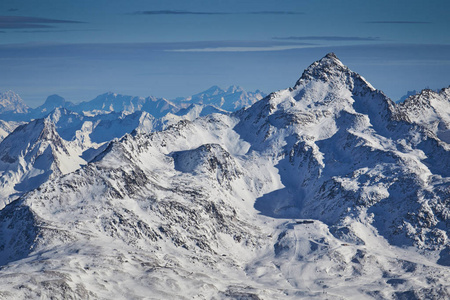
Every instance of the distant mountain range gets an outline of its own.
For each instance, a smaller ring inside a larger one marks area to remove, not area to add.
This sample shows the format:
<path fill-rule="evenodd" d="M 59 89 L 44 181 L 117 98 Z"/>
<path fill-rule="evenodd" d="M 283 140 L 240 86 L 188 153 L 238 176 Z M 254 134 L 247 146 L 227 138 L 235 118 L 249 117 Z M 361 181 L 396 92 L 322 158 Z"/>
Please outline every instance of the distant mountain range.
<path fill-rule="evenodd" d="M 249 106 L 267 95 L 260 91 L 252 92 L 247 92 L 241 88 L 236 86 L 232 86 L 225 90 L 213 85 L 210 89 L 187 98 L 178 98 L 171 101 L 163 98 L 147 97 L 147 98 L 123 95 L 112 93 L 107 93 L 100 95 L 94 99 L 76 104 L 72 103 L 57 95 L 52 95 L 47 98 L 44 104 L 34 109 L 28 107 L 18 95 L 11 91 L 0 94 L 0 120 L 9 121 L 30 121 L 30 120 L 44 117 L 57 108 L 64 108 L 74 112 L 88 116 L 118 112 L 128 114 L 140 111 L 145 111 L 157 118 L 163 117 L 168 113 L 176 113 L 183 109 L 187 109 L 193 105 L 200 105 L 230 112 Z"/>

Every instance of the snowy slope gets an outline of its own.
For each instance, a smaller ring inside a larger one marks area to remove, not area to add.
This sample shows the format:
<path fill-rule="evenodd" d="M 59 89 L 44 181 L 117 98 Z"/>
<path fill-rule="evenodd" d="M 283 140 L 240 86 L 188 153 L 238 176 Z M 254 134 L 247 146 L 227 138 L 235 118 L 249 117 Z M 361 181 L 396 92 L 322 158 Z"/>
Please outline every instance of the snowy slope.
<path fill-rule="evenodd" d="M 332 53 L 307 68 L 293 89 L 276 92 L 243 112 L 240 117 L 243 121 L 236 127 L 237 132 L 257 150 L 275 158 L 285 188 L 268 195 L 256 202 L 255 206 L 267 214 L 276 217 L 294 217 L 315 218 L 331 225 L 336 235 L 351 242 L 364 244 L 364 238 L 353 228 L 354 222 L 372 226 L 392 244 L 404 246 L 414 245 L 419 248 L 441 251 L 442 258 L 448 252 L 447 245 L 448 199 L 445 194 L 448 189 L 449 152 L 450 148 L 434 136 L 416 126 L 411 126 L 397 119 L 397 109 L 384 94 L 376 90 L 361 77 L 344 66 Z M 284 201 L 275 201 L 281 197 Z"/>
<path fill-rule="evenodd" d="M 18 127 L 0 143 L 0 183 L 2 187 L 0 194 L 2 200 L 1 207 L 2 207 L 15 197 L 37 187 L 44 182 L 60 175 L 69 173 L 77 169 L 80 165 L 86 162 L 79 157 L 77 150 L 71 147 L 59 136 L 53 123 L 47 119 L 40 119 Z"/>
<path fill-rule="evenodd" d="M 7 298 L 47 298 L 106 299 L 154 298 L 160 299 L 444 299 L 449 297 L 450 259 L 448 238 L 450 175 L 448 145 L 424 127 L 402 119 L 403 113 L 391 100 L 341 63 L 333 53 L 328 55 L 305 70 L 293 88 L 275 92 L 246 109 L 232 115 L 214 114 L 190 121 L 184 120 L 153 133 L 135 132 L 109 144 L 107 148 L 85 167 L 45 183 L 0 211 L 0 293 Z"/>
<path fill-rule="evenodd" d="M 146 112 L 139 111 L 129 114 L 112 112 L 108 114 L 100 114 L 92 116 L 86 116 L 68 110 L 64 108 L 55 108 L 46 118 L 35 120 L 17 129 L 4 141 L 0 140 L 0 150 L 3 154 L 0 165 L 0 180 L 2 187 L 0 194 L 1 201 L 0 209 L 12 200 L 29 191 L 36 188 L 48 179 L 52 179 L 59 175 L 74 171 L 91 160 L 107 147 L 108 142 L 128 134 L 147 133 L 163 129 L 184 119 L 193 119 L 198 117 L 193 113 L 182 116 L 177 116 L 170 114 L 158 119 Z M 5 131 L 5 137 L 13 128 L 18 127 L 18 123 L 0 121 Z M 48 160 L 43 164 L 42 153 L 47 153 Z M 38 166 L 34 165 L 39 162 Z"/>
<path fill-rule="evenodd" d="M 57 131 L 63 139 L 70 141 L 79 139 L 81 133 L 84 137 L 83 148 L 89 148 L 91 143 L 98 144 L 111 141 L 115 138 L 119 138 L 128 133 L 130 133 L 138 127 L 143 128 L 147 128 L 148 132 L 152 131 L 153 127 L 156 122 L 154 117 L 147 113 L 139 111 L 131 114 L 117 113 L 113 112 L 108 114 L 101 114 L 93 116 L 88 116 L 64 109 L 57 108 L 47 118 L 55 124 Z"/>
<path fill-rule="evenodd" d="M 20 123 L 22 122 L 17 122 L 11 121 L 7 122 L 7 121 L 0 120 L 0 142 L 7 136 L 17 127 L 22 124 Z"/>

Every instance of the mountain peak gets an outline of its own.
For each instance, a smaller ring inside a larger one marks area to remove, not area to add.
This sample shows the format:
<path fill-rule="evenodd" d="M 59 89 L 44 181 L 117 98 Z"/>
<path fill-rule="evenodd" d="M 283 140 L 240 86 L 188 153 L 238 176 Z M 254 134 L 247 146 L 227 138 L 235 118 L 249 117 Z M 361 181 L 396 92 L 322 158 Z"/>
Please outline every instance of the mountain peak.
<path fill-rule="evenodd" d="M 316 62 L 311 65 L 312 66 L 316 64 L 317 62 L 317 66 L 322 67 L 345 67 L 343 64 L 333 52 L 329 52 L 331 53 L 326 54 L 323 58 Z"/>
<path fill-rule="evenodd" d="M 348 69 L 337 57 L 333 52 L 330 52 L 321 59 L 315 62 L 308 67 L 303 73 L 300 79 L 296 82 L 295 87 L 299 85 L 302 80 L 306 80 L 317 79 L 324 81 L 328 81 L 330 76 L 340 73 L 348 71 Z"/>
<path fill-rule="evenodd" d="M 48 96 L 44 104 L 53 105 L 62 105 L 66 102 L 64 98 L 56 94 L 55 94 Z"/>
<path fill-rule="evenodd" d="M 28 107 L 23 101 L 18 94 L 14 93 L 13 91 L 9 90 L 9 91 L 2 93 L 0 93 L 0 113 L 8 112 L 19 113 L 23 113 L 27 112 L 29 108 Z"/>
<path fill-rule="evenodd" d="M 212 86 L 206 90 L 202 92 L 195 95 L 193 95 L 193 97 L 198 96 L 200 96 L 204 94 L 209 95 L 215 95 L 220 94 L 224 92 L 224 90 L 219 87 L 220 86 L 215 85 L 213 86 Z"/>
<path fill-rule="evenodd" d="M 330 58 L 338 59 L 334 52 L 329 52 L 331 53 L 326 54 L 324 58 L 327 58 L 332 59 Z"/>

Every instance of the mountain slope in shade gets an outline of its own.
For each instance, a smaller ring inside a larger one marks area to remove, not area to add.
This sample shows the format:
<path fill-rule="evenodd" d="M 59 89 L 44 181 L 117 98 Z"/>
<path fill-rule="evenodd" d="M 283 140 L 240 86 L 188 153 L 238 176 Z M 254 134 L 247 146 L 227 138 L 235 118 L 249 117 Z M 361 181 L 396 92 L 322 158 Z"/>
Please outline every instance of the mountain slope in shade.
<path fill-rule="evenodd" d="M 190 121 L 183 120 L 155 133 L 135 132 L 111 143 L 87 165 L 73 172 L 46 182 L 0 211 L 0 292 L 7 297 L 22 298 L 50 297 L 94 299 L 112 298 L 261 299 L 349 299 L 444 299 L 449 297 L 450 270 L 448 197 L 450 186 L 449 146 L 424 126 L 411 123 L 391 100 L 341 63 L 334 54 L 329 54 L 305 70 L 293 88 L 275 92 L 246 109 L 231 115 L 214 114 Z"/>
<path fill-rule="evenodd" d="M 1 120 L 0 121 L 0 142 L 7 136 L 17 127 L 22 124 L 19 122 L 15 122 L 11 121 L 9 122 Z"/>
<path fill-rule="evenodd" d="M 48 96 L 44 104 L 36 108 L 31 111 L 31 117 L 34 118 L 40 118 L 44 117 L 50 113 L 54 110 L 60 108 L 70 109 L 74 107 L 75 105 L 69 101 L 67 101 L 62 97 L 58 95 L 50 95 L 52 96 Z"/>

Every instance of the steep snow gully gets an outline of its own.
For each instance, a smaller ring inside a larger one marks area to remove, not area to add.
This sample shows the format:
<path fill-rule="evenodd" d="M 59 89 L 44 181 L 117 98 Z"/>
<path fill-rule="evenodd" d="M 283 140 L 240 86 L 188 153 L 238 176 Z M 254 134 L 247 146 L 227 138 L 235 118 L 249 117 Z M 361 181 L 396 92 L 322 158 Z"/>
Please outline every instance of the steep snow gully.
<path fill-rule="evenodd" d="M 196 118 L 179 118 L 162 126 L 157 116 L 136 115 L 129 124 L 132 134 L 110 133 L 115 138 L 101 147 L 91 140 L 92 122 L 80 126 L 70 142 L 63 141 L 57 131 L 60 118 L 50 117 L 20 126 L 0 143 L 0 182 L 10 189 L 8 196 L 20 187 L 29 190 L 0 210 L 0 298 L 12 299 L 312 299 L 450 299 L 450 244 L 448 239 L 450 216 L 450 146 L 447 132 L 450 127 L 450 94 L 447 88 L 440 92 L 424 91 L 407 99 L 403 104 L 396 104 L 330 53 L 307 68 L 292 88 L 275 92 L 248 107 L 233 113 L 214 113 Z M 88 149 L 96 149 L 88 157 L 84 151 Z"/>

